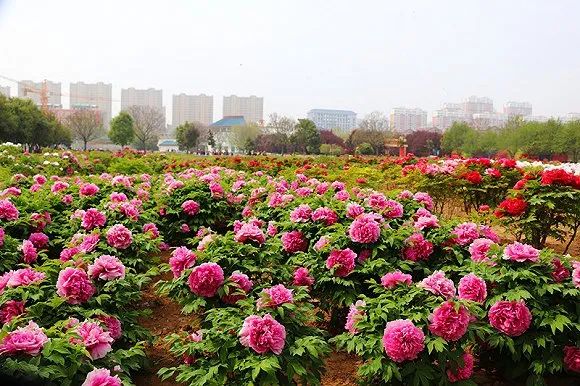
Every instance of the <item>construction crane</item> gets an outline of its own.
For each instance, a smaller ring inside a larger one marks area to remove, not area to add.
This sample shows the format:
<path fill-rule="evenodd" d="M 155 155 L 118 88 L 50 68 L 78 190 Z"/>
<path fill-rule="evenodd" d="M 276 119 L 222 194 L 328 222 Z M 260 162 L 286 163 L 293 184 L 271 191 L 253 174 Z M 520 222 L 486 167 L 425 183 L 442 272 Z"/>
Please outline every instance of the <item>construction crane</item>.
<path fill-rule="evenodd" d="M 40 89 L 31 86 L 23 82 L 1 75 L 0 77 L 9 81 L 14 82 L 19 85 L 23 85 L 24 94 L 25 96 L 29 93 L 39 94 L 41 109 L 44 113 L 48 113 L 48 97 L 49 95 L 47 81 L 45 78 L 43 81 Z"/>

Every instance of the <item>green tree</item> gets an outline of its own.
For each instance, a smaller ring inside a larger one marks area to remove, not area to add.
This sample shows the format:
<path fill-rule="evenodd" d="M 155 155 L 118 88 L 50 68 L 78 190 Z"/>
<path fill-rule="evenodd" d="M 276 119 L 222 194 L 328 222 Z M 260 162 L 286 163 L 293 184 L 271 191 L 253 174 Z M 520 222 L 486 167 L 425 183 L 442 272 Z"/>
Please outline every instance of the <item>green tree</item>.
<path fill-rule="evenodd" d="M 191 150 L 196 148 L 199 137 L 200 137 L 202 128 L 200 124 L 190 122 L 186 122 L 176 128 L 176 137 L 180 150 L 186 150 L 188 154 Z"/>
<path fill-rule="evenodd" d="M 248 152 L 253 151 L 253 144 L 255 140 L 261 133 L 261 127 L 254 123 L 248 123 L 250 124 L 236 126 L 232 127 L 230 134 L 230 142 L 234 145 L 236 149 L 241 150 Z"/>
<path fill-rule="evenodd" d="M 130 114 L 122 110 L 118 115 L 111 120 L 110 129 L 108 133 L 109 138 L 112 142 L 121 146 L 126 146 L 133 141 L 134 137 L 134 124 L 133 119 Z"/>
<path fill-rule="evenodd" d="M 214 135 L 212 131 L 210 130 L 208 133 L 208 137 L 207 142 L 209 146 L 210 146 L 212 150 L 216 150 L 215 149 L 216 144 Z"/>
<path fill-rule="evenodd" d="M 555 139 L 554 143 L 556 152 L 560 153 L 564 153 L 568 155 L 570 160 L 577 163 L 580 159 L 580 120 L 575 120 L 566 123 L 562 129 L 558 134 Z"/>
<path fill-rule="evenodd" d="M 318 154 L 320 149 L 321 141 L 320 134 L 314 122 L 308 119 L 299 119 L 294 132 L 291 137 L 290 141 L 298 152 L 309 154 Z"/>
<path fill-rule="evenodd" d="M 466 123 L 462 122 L 454 122 L 452 126 L 444 132 L 441 142 L 441 146 L 443 151 L 447 153 L 458 152 L 465 152 L 465 147 L 471 142 L 472 144 L 476 134 L 474 129 Z"/>
<path fill-rule="evenodd" d="M 372 150 L 371 154 L 377 154 L 375 155 L 383 154 L 385 150 L 385 142 L 387 138 L 387 132 L 379 130 L 371 129 L 356 129 L 351 132 L 346 142 L 347 145 L 351 151 L 357 149 L 359 145 L 363 144 L 367 144 L 371 145 Z"/>

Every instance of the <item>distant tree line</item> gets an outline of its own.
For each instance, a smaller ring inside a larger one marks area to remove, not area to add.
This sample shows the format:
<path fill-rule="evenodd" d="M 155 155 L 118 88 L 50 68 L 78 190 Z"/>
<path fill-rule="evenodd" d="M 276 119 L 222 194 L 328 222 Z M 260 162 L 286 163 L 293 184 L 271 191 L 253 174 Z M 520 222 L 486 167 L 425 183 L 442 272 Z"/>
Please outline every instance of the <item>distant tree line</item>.
<path fill-rule="evenodd" d="M 474 156 L 493 156 L 497 155 L 510 156 L 517 156 L 524 155 L 531 158 L 569 160 L 577 163 L 580 159 L 580 120 L 564 122 L 557 120 L 550 120 L 546 122 L 527 122 L 518 117 L 508 121 L 505 127 L 482 130 L 478 130 L 464 123 L 456 123 L 444 133 L 441 144 L 442 150 L 448 154 L 454 152 Z"/>

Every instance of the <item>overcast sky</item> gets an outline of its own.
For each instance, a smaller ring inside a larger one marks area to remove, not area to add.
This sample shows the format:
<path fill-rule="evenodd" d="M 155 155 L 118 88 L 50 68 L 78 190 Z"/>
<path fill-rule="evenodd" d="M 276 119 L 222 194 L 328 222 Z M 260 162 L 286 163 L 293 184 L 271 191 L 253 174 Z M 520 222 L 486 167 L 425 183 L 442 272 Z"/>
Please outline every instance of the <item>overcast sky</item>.
<path fill-rule="evenodd" d="M 214 119 L 221 118 L 222 95 L 256 95 L 264 97 L 265 115 L 273 111 L 302 118 L 310 108 L 351 109 L 361 116 L 374 110 L 388 111 L 396 106 L 421 107 L 431 113 L 445 102 L 459 101 L 470 95 L 491 96 L 498 111 L 507 100 L 532 102 L 535 115 L 559 115 L 580 111 L 580 1 L 549 0 L 457 1 L 278 0 L 136 1 L 58 1 L 0 0 L 0 75 L 21 79 L 62 81 L 65 93 L 70 81 L 113 83 L 113 98 L 119 99 L 121 87 L 162 88 L 165 106 L 170 109 L 172 93 L 214 94 Z M 15 94 L 15 85 L 0 78 L 0 85 L 9 85 Z M 113 103 L 114 112 L 118 111 L 119 103 Z"/>

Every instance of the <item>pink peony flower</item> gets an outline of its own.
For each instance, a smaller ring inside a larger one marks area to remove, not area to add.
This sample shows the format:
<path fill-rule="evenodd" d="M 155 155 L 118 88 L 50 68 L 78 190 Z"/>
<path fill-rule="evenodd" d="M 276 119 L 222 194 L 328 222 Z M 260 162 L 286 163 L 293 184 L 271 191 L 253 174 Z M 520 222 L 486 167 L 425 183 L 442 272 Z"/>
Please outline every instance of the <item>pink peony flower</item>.
<path fill-rule="evenodd" d="M 98 193 L 100 189 L 97 185 L 90 183 L 86 183 L 82 184 L 79 190 L 80 195 L 83 196 L 93 196 Z"/>
<path fill-rule="evenodd" d="M 346 201 L 350 199 L 350 195 L 347 190 L 341 190 L 336 193 L 335 192 L 334 199 L 335 199 L 339 201 Z"/>
<path fill-rule="evenodd" d="M 182 203 L 181 207 L 186 214 L 190 216 L 195 216 L 200 210 L 200 204 L 193 200 L 186 200 L 186 201 Z"/>
<path fill-rule="evenodd" d="M 243 223 L 240 228 L 236 232 L 234 237 L 235 241 L 242 243 L 249 242 L 255 242 L 260 245 L 264 243 L 266 238 L 262 230 L 256 225 L 252 223 Z"/>
<path fill-rule="evenodd" d="M 315 281 L 315 280 L 309 273 L 308 269 L 304 267 L 300 267 L 295 270 L 293 276 L 293 285 L 298 286 L 305 286 L 309 287 L 313 285 Z"/>
<path fill-rule="evenodd" d="M 431 210 L 429 211 L 433 210 L 434 206 L 433 200 L 429 194 L 424 192 L 418 192 L 413 195 L 415 201 L 416 201 L 423 204 L 424 205 L 426 209 Z"/>
<path fill-rule="evenodd" d="M 260 309 L 268 307 L 272 308 L 276 308 L 281 305 L 287 303 L 293 303 L 293 294 L 291 289 L 287 289 L 283 284 L 279 284 L 270 288 L 262 290 L 261 297 L 257 303 L 257 308 Z"/>
<path fill-rule="evenodd" d="M 211 195 L 214 198 L 220 198 L 224 196 L 224 192 L 223 187 L 217 182 L 213 181 L 209 183 L 209 187 Z"/>
<path fill-rule="evenodd" d="M 352 241 L 357 243 L 368 244 L 376 242 L 380 236 L 380 227 L 379 223 L 374 220 L 374 216 L 370 215 L 365 215 L 363 214 L 355 219 L 351 224 L 349 228 L 349 236 Z"/>
<path fill-rule="evenodd" d="M 473 375 L 474 362 L 474 358 L 472 354 L 468 352 L 464 352 L 462 356 L 462 360 L 463 364 L 456 363 L 454 367 L 450 367 L 448 362 L 446 373 L 449 380 L 452 383 L 469 379 Z"/>
<path fill-rule="evenodd" d="M 106 216 L 96 208 L 90 208 L 83 213 L 81 225 L 84 229 L 90 230 L 97 227 L 104 227 L 106 220 Z"/>
<path fill-rule="evenodd" d="M 477 224 L 471 222 L 468 222 L 457 225 L 451 232 L 451 235 L 454 236 L 454 242 L 459 245 L 463 246 L 469 244 L 479 237 L 479 229 Z"/>
<path fill-rule="evenodd" d="M 91 278 L 104 280 L 123 279 L 125 276 L 125 267 L 121 261 L 116 257 L 108 255 L 102 255 L 96 259 L 93 264 L 88 266 L 88 274 Z"/>
<path fill-rule="evenodd" d="M 388 200 L 386 201 L 386 205 L 383 212 L 384 212 L 385 217 L 390 218 L 400 218 L 403 216 L 404 210 L 403 206 L 398 202 L 394 200 Z"/>
<path fill-rule="evenodd" d="M 484 302 L 487 296 L 487 287 L 485 281 L 481 278 L 472 273 L 471 273 L 460 279 L 458 287 L 458 294 L 460 299 L 470 300 L 475 302 L 482 303 Z"/>
<path fill-rule="evenodd" d="M 223 302 L 230 304 L 234 304 L 238 301 L 244 299 L 251 289 L 254 283 L 249 279 L 247 275 L 237 272 L 235 272 L 229 277 L 228 282 L 234 285 L 232 285 L 225 287 L 227 292 L 222 298 Z"/>
<path fill-rule="evenodd" d="M 365 211 L 364 207 L 356 203 L 348 203 L 346 207 L 346 216 L 353 219 L 364 213 Z"/>
<path fill-rule="evenodd" d="M 281 235 L 281 239 L 284 250 L 289 253 L 294 253 L 304 251 L 308 248 L 308 241 L 304 237 L 303 233 L 297 230 L 293 230 L 295 231 L 286 232 Z"/>
<path fill-rule="evenodd" d="M 429 228 L 435 228 L 439 227 L 439 225 L 438 218 L 430 213 L 426 213 L 426 214 L 416 217 L 414 221 L 413 226 L 416 230 L 421 230 Z"/>
<path fill-rule="evenodd" d="M 424 260 L 426 261 L 433 251 L 433 244 L 429 241 L 425 239 L 421 233 L 415 233 L 409 237 L 405 241 L 405 245 L 402 251 L 404 259 L 415 261 Z"/>
<path fill-rule="evenodd" d="M 114 340 L 121 338 L 122 334 L 122 326 L 120 321 L 116 318 L 112 316 L 108 315 L 100 315 L 95 318 L 100 321 L 105 326 L 107 331 Z"/>
<path fill-rule="evenodd" d="M 436 295 L 442 296 L 448 299 L 454 297 L 456 292 L 454 284 L 452 280 L 445 277 L 445 272 L 438 270 L 432 274 L 421 281 L 418 286 L 423 288 L 428 291 Z"/>
<path fill-rule="evenodd" d="M 388 357 L 395 362 L 399 363 L 408 360 L 413 360 L 417 358 L 419 354 L 424 348 L 424 341 L 425 337 L 423 331 L 414 325 L 412 321 L 408 320 L 400 319 L 388 322 L 384 331 L 383 340 L 383 346 Z"/>
<path fill-rule="evenodd" d="M 563 352 L 564 350 L 564 356 L 563 361 L 567 370 L 573 372 L 580 373 L 580 348 L 572 346 L 565 346 Z"/>
<path fill-rule="evenodd" d="M 19 269 L 15 271 L 10 271 L 2 275 L 8 278 L 8 279 L 5 285 L 7 287 L 14 287 L 25 286 L 42 281 L 46 277 L 45 273 L 36 271 L 31 268 L 26 268 L 22 269 Z"/>
<path fill-rule="evenodd" d="M 412 276 L 408 274 L 405 274 L 398 270 L 395 270 L 384 275 L 381 279 L 381 283 L 386 289 L 391 289 L 395 287 L 400 284 L 411 285 L 412 283 Z"/>
<path fill-rule="evenodd" d="M 0 323 L 5 324 L 9 323 L 12 319 L 18 316 L 23 314 L 25 311 L 24 305 L 26 304 L 22 301 L 8 300 L 0 308 Z"/>
<path fill-rule="evenodd" d="M 476 262 L 484 262 L 489 261 L 487 254 L 492 246 L 495 244 L 492 240 L 485 238 L 477 238 L 470 244 L 469 249 L 470 255 L 472 260 Z"/>
<path fill-rule="evenodd" d="M 5 233 L 4 229 L 0 227 L 0 247 L 4 245 Z"/>
<path fill-rule="evenodd" d="M 56 285 L 58 295 L 66 299 L 69 304 L 80 304 L 89 300 L 95 292 L 95 289 L 86 272 L 79 268 L 66 267 L 64 270 L 60 271 Z"/>
<path fill-rule="evenodd" d="M 32 242 L 28 240 L 23 240 L 22 246 L 21 246 L 23 257 L 23 261 L 27 264 L 31 264 L 37 260 L 38 254 L 38 253 Z"/>
<path fill-rule="evenodd" d="M 325 207 L 318 207 L 312 214 L 312 220 L 317 222 L 319 221 L 324 223 L 324 225 L 329 226 L 334 224 L 338 221 L 338 217 L 336 213 L 332 209 Z"/>
<path fill-rule="evenodd" d="M 113 376 L 111 375 L 110 370 L 101 368 L 96 368 L 88 373 L 85 380 L 81 386 L 121 386 L 122 384 L 120 379 L 117 375 Z"/>
<path fill-rule="evenodd" d="M 96 323 L 88 321 L 86 321 L 79 324 L 76 331 L 82 340 L 78 341 L 85 346 L 90 355 L 93 360 L 102 358 L 106 356 L 106 354 L 112 350 L 111 344 L 114 340 L 111 336 L 109 332 L 104 331 L 100 325 Z"/>
<path fill-rule="evenodd" d="M 197 257 L 195 253 L 190 250 L 186 247 L 182 246 L 177 248 L 172 252 L 172 256 L 169 260 L 169 264 L 174 277 L 176 278 L 180 277 L 182 273 L 185 269 L 190 268 L 195 265 Z"/>
<path fill-rule="evenodd" d="M 397 197 L 398 199 L 405 200 L 413 198 L 413 193 L 408 190 L 404 190 L 400 192 Z"/>
<path fill-rule="evenodd" d="M 190 231 L 190 226 L 189 228 L 188 224 L 184 223 L 185 224 L 181 224 L 180 229 L 181 232 L 184 233 L 189 233 Z"/>
<path fill-rule="evenodd" d="M 239 333 L 239 339 L 241 344 L 246 347 L 249 347 L 259 354 L 263 354 L 271 351 L 279 356 L 285 346 L 286 332 L 285 327 L 274 319 L 271 315 L 267 314 L 262 317 L 255 315 L 250 316 L 245 319 L 242 327 Z"/>
<path fill-rule="evenodd" d="M 41 232 L 34 232 L 29 236 L 28 240 L 31 241 L 34 246 L 41 249 L 47 246 L 49 242 L 49 237 L 45 234 Z M 0 245 L 1 247 L 1 242 Z"/>
<path fill-rule="evenodd" d="M 313 249 L 318 252 L 320 251 L 331 242 L 331 241 L 330 237 L 326 236 L 321 236 L 319 240 L 314 244 Z"/>
<path fill-rule="evenodd" d="M 159 236 L 159 231 L 157 227 L 154 223 L 147 223 L 143 225 L 143 233 L 149 233 L 152 240 L 153 239 L 157 239 Z"/>
<path fill-rule="evenodd" d="M 367 305 L 363 300 L 359 300 L 355 303 L 350 305 L 345 325 L 345 329 L 350 333 L 354 335 L 360 331 L 356 328 L 356 324 L 359 320 L 363 319 L 366 313 L 363 308 Z"/>
<path fill-rule="evenodd" d="M 479 228 L 480 235 L 491 240 L 495 243 L 499 243 L 500 242 L 500 238 L 490 226 L 484 225 L 480 225 Z"/>
<path fill-rule="evenodd" d="M 576 288 L 580 288 L 580 261 L 575 261 L 573 264 L 572 281 Z"/>
<path fill-rule="evenodd" d="M 490 323 L 493 327 L 509 336 L 513 337 L 522 335 L 531 325 L 532 315 L 522 299 L 521 301 L 498 301 L 489 310 L 488 315 Z"/>
<path fill-rule="evenodd" d="M 539 260 L 539 250 L 538 250 L 530 245 L 517 242 L 508 245 L 504 248 L 503 259 L 518 262 L 523 262 L 527 261 L 536 262 Z"/>
<path fill-rule="evenodd" d="M 301 204 L 290 213 L 290 221 L 294 223 L 304 222 L 308 222 L 309 221 L 312 214 L 312 210 L 309 205 L 305 204 Z"/>
<path fill-rule="evenodd" d="M 343 250 L 333 250 L 326 261 L 326 266 L 329 270 L 334 268 L 334 274 L 339 277 L 346 277 L 354 270 L 357 254 L 348 248 Z"/>
<path fill-rule="evenodd" d="M 217 263 L 203 263 L 193 269 L 188 279 L 188 283 L 191 290 L 196 295 L 204 297 L 211 297 L 215 296 L 218 290 L 224 282 L 224 274 L 222 269 Z"/>
<path fill-rule="evenodd" d="M 15 205 L 10 201 L 6 199 L 2 199 L 4 200 L 0 200 L 0 220 L 4 220 L 11 221 L 17 220 L 19 217 L 19 212 Z"/>
<path fill-rule="evenodd" d="M 49 340 L 41 328 L 34 322 L 30 321 L 27 326 L 19 328 L 9 333 L 5 336 L 0 344 L 0 355 L 11 355 L 24 354 L 32 356 L 37 356 L 41 352 L 44 345 Z"/>
<path fill-rule="evenodd" d="M 71 194 L 67 194 L 62 197 L 61 202 L 62 202 L 66 205 L 71 205 L 73 201 L 73 196 Z"/>
<path fill-rule="evenodd" d="M 470 315 L 467 309 L 462 304 L 457 311 L 455 308 L 455 303 L 451 301 L 446 301 L 436 308 L 429 318 L 429 329 L 433 334 L 441 337 L 447 341 L 457 341 L 466 333 L 470 319 Z"/>
<path fill-rule="evenodd" d="M 132 241 L 132 234 L 130 230 L 121 224 L 117 224 L 110 227 L 106 234 L 107 242 L 110 246 L 112 246 L 118 249 L 126 249 L 131 245 Z"/>

